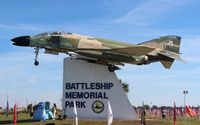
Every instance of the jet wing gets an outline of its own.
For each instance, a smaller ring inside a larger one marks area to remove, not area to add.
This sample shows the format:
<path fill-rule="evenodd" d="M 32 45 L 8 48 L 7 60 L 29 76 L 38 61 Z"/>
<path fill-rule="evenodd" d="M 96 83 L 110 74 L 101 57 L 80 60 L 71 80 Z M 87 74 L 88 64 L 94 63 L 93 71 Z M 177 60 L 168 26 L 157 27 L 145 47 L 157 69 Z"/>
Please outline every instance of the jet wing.
<path fill-rule="evenodd" d="M 133 47 L 119 48 L 106 50 L 107 53 L 107 51 L 119 53 L 122 54 L 124 54 L 132 56 L 138 56 L 145 55 L 154 50 L 156 49 L 154 48 L 149 47 L 145 46 L 131 46 Z"/>
<path fill-rule="evenodd" d="M 156 49 L 154 48 L 153 48 L 141 45 L 137 45 L 137 46 L 126 47 L 122 48 L 113 48 L 97 49 L 86 48 L 82 49 L 82 48 L 75 51 L 78 52 L 85 52 L 92 51 L 97 52 L 108 53 L 112 53 L 121 55 L 132 56 L 138 56 L 145 55 L 154 50 Z"/>

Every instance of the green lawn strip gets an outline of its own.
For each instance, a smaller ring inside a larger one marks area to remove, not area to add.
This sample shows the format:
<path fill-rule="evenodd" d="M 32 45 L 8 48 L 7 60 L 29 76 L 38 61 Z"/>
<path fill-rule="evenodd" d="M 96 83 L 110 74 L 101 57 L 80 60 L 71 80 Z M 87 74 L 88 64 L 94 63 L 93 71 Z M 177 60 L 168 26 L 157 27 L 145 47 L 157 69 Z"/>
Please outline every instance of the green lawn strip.
<path fill-rule="evenodd" d="M 46 122 L 40 121 L 35 121 L 28 115 L 30 114 L 20 113 L 19 112 L 18 117 L 17 125 L 45 125 L 49 123 L 55 123 L 55 125 L 73 125 L 74 121 L 73 119 L 59 120 L 47 120 Z M 147 125 L 173 125 L 173 118 L 171 117 L 169 117 L 164 119 L 160 118 L 152 118 L 146 119 L 146 121 Z M 200 119 L 196 117 L 195 118 L 187 117 L 183 116 L 185 117 L 177 117 L 177 125 L 200 125 Z M 79 125 L 106 125 L 107 123 L 107 121 L 105 120 L 96 120 L 94 119 L 82 120 L 83 119 L 79 120 Z M 140 122 L 139 118 L 138 120 L 134 121 L 118 120 L 114 120 L 112 125 L 141 125 Z M 5 114 L 0 114 L 0 125 L 3 124 L 7 125 L 12 124 L 13 115 L 11 113 L 7 118 Z"/>

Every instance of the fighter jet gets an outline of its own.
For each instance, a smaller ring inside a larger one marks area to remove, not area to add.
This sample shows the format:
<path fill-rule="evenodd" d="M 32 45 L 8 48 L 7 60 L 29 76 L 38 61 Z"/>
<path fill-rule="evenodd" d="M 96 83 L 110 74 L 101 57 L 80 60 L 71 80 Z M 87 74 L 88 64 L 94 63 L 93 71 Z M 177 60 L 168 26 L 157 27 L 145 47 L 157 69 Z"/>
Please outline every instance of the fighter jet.
<path fill-rule="evenodd" d="M 137 44 L 132 44 L 124 42 L 117 41 L 100 38 L 71 33 L 59 32 L 45 32 L 40 34 L 32 36 L 20 36 L 12 39 L 13 45 L 25 47 L 35 47 L 35 61 L 34 63 L 36 66 L 39 65 L 38 58 L 38 54 L 40 49 L 45 48 L 45 53 L 50 54 L 54 54 L 58 55 L 60 53 L 64 53 L 69 54 L 70 58 L 82 60 L 99 64 L 108 65 L 108 71 L 113 72 L 116 70 L 121 69 L 117 66 L 124 66 L 125 63 L 139 65 L 144 65 L 160 61 L 164 67 L 169 69 L 174 61 L 175 59 L 182 62 L 186 62 L 180 58 L 179 48 L 180 48 L 181 37 L 175 35 L 171 35 L 160 37 L 156 39 L 152 39 L 152 40 Z"/>

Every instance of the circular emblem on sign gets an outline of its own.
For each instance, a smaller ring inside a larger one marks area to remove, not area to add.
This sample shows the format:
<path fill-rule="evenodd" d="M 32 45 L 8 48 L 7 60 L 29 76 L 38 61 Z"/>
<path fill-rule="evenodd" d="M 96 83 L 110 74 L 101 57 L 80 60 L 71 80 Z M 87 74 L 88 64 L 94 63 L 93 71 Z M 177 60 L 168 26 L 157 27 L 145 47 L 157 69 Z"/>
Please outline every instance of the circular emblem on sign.
<path fill-rule="evenodd" d="M 96 113 L 101 113 L 104 109 L 104 105 L 102 101 L 99 100 L 95 101 L 92 105 L 92 110 Z"/>

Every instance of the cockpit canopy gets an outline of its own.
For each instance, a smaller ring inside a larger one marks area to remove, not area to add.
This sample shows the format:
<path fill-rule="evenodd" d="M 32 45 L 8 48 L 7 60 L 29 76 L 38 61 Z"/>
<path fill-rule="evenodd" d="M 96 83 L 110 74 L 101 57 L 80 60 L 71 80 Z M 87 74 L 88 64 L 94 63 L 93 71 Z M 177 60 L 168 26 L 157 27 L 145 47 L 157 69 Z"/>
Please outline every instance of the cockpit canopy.
<path fill-rule="evenodd" d="M 35 35 L 36 36 L 45 36 L 58 35 L 62 35 L 71 34 L 73 33 L 69 33 L 58 31 L 54 32 L 45 32 Z"/>

